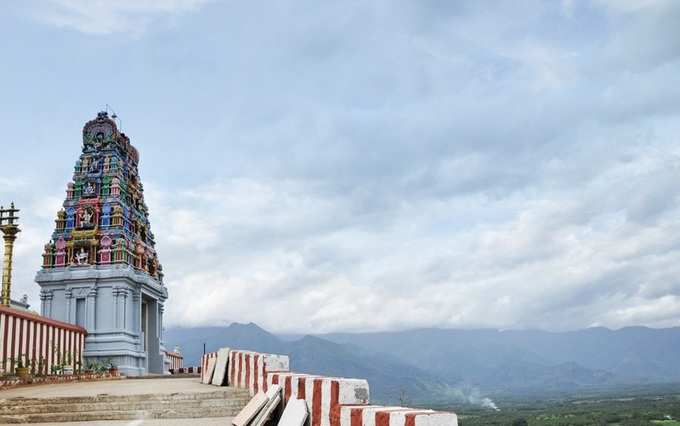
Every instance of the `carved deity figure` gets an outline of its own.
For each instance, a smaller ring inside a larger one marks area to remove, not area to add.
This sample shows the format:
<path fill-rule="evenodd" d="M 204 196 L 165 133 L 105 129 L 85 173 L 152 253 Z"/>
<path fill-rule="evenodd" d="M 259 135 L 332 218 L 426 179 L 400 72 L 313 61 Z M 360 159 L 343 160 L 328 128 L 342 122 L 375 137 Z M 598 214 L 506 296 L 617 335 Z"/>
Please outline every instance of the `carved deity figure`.
<path fill-rule="evenodd" d="M 77 265 L 87 265 L 88 255 L 88 254 L 82 246 L 80 250 L 75 256 L 75 261 Z"/>
<path fill-rule="evenodd" d="M 91 226 L 92 224 L 92 218 L 93 214 L 87 209 L 84 209 L 80 211 L 80 215 L 79 217 L 80 221 L 80 225 L 81 227 L 86 226 Z"/>
<path fill-rule="evenodd" d="M 97 158 L 95 157 L 89 165 L 88 170 L 89 173 L 94 173 L 98 172 L 99 168 L 99 162 L 100 162 L 99 158 Z"/>
<path fill-rule="evenodd" d="M 84 191 L 84 195 L 87 196 L 91 196 L 95 194 L 96 190 L 95 186 L 92 182 L 88 182 L 85 186 Z"/>

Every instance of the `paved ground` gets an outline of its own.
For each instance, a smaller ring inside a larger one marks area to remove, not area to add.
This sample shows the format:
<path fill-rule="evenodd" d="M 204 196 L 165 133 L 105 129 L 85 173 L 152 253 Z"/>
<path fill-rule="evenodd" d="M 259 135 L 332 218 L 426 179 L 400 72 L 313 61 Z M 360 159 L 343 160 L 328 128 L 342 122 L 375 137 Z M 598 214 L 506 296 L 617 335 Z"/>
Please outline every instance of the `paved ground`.
<path fill-rule="evenodd" d="M 0 391 L 0 398 L 26 397 L 37 398 L 72 396 L 92 396 L 100 394 L 117 395 L 131 395 L 165 393 L 176 393 L 180 392 L 187 393 L 209 392 L 217 390 L 212 386 L 202 385 L 199 378 L 171 378 L 169 379 L 129 379 L 105 381 L 56 384 L 29 386 Z"/>
<path fill-rule="evenodd" d="M 50 423 L 39 423 L 40 426 L 75 426 L 79 425 L 84 426 L 102 426 L 106 425 L 129 426 L 159 426 L 163 425 L 178 426 L 184 425 L 199 426 L 203 425 L 210 426 L 223 425 L 230 426 L 232 418 L 230 417 L 226 418 L 221 418 L 187 419 L 169 419 L 147 420 L 119 421 L 107 421 L 85 422 Z"/>

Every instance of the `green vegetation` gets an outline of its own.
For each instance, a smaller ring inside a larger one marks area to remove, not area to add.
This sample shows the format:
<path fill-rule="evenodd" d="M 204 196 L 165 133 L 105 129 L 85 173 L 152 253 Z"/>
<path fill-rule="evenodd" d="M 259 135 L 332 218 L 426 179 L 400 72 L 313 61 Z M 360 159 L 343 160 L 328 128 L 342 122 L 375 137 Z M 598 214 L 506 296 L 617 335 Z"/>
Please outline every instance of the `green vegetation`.
<path fill-rule="evenodd" d="M 680 392 L 666 394 L 624 395 L 591 396 L 586 398 L 566 398 L 548 401 L 522 401 L 518 400 L 508 401 L 496 401 L 501 410 L 497 411 L 470 406 L 457 407 L 453 409 L 459 416 L 461 426 L 501 425 L 506 426 L 582 426 L 590 425 L 603 426 L 680 426 Z"/>

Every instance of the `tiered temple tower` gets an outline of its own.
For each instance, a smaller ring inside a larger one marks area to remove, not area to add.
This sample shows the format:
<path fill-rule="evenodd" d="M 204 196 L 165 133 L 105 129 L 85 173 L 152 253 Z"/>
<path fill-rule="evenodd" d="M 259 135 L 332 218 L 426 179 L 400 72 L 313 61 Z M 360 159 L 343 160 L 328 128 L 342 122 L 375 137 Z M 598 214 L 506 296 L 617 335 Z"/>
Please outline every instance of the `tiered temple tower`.
<path fill-rule="evenodd" d="M 37 273 L 36 281 L 41 287 L 41 315 L 86 327 L 88 332 L 84 354 L 86 362 L 111 359 L 123 374 L 138 375 L 149 373 L 163 373 L 166 369 L 165 349 L 162 340 L 164 303 L 167 298 L 167 290 L 163 283 L 163 273 L 156 254 L 154 236 L 150 229 L 149 214 L 143 196 L 143 187 L 138 174 L 139 154 L 125 134 L 119 132 L 115 122 L 104 112 L 100 112 L 95 119 L 86 123 L 83 129 L 82 153 L 75 165 L 73 181 L 68 183 L 63 208 L 57 213 L 56 228 L 49 243 L 45 245 L 42 269 Z"/>

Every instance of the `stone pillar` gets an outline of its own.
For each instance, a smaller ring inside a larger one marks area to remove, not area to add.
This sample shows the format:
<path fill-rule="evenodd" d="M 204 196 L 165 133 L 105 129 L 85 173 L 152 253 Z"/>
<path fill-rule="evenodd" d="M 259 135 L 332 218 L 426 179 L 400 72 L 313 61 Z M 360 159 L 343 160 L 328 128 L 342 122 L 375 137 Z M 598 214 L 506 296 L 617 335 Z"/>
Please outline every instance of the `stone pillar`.
<path fill-rule="evenodd" d="M 158 319 L 158 329 L 157 334 L 160 342 L 163 342 L 164 338 L 163 333 L 163 320 L 164 308 L 164 304 L 159 302 L 158 305 L 159 318 Z"/>
<path fill-rule="evenodd" d="M 40 294 L 41 306 L 41 315 L 45 317 L 51 318 L 51 316 L 53 293 L 51 290 L 41 290 Z"/>
<path fill-rule="evenodd" d="M 128 304 L 127 306 L 128 288 L 122 287 L 120 294 L 120 303 L 119 305 L 121 321 L 120 328 L 126 330 L 129 326 L 127 319 Z"/>
<path fill-rule="evenodd" d="M 143 346 L 143 343 L 141 333 L 141 292 L 138 290 L 133 290 L 132 299 L 132 310 L 131 308 L 132 320 L 131 325 L 133 333 L 137 335 L 138 339 L 138 343 L 137 347 L 140 351 Z"/>
<path fill-rule="evenodd" d="M 4 256 L 3 263 L 2 282 L 1 303 L 6 306 L 10 306 L 11 281 L 12 269 L 13 246 L 16 239 L 16 234 L 20 231 L 16 225 L 11 225 L 0 226 L 0 230 L 3 232 L 4 246 Z M 12 209 L 15 207 L 12 203 Z"/>
<path fill-rule="evenodd" d="M 94 332 L 96 329 L 96 308 L 97 288 L 93 286 L 88 293 L 86 303 L 86 328 L 88 332 Z"/>
<path fill-rule="evenodd" d="M 160 315 L 159 308 L 159 302 L 156 300 L 147 300 L 148 330 L 149 335 L 147 339 L 148 343 L 147 349 L 148 367 L 148 373 L 163 374 L 163 362 L 160 351 L 159 322 Z"/>
<path fill-rule="evenodd" d="M 112 313 L 113 317 L 113 321 L 112 321 L 114 329 L 118 330 L 121 328 L 120 313 L 120 297 L 121 287 L 115 285 L 112 289 L 113 304 L 114 304 Z"/>
<path fill-rule="evenodd" d="M 67 287 L 64 292 L 65 296 L 66 308 L 66 317 L 65 321 L 70 323 L 75 324 L 75 308 L 73 305 L 73 290 Z"/>

